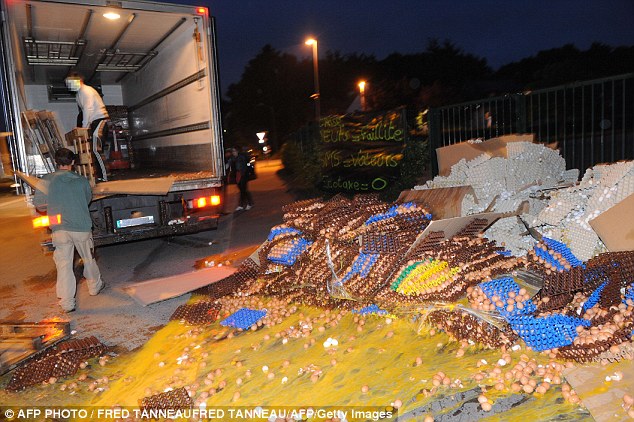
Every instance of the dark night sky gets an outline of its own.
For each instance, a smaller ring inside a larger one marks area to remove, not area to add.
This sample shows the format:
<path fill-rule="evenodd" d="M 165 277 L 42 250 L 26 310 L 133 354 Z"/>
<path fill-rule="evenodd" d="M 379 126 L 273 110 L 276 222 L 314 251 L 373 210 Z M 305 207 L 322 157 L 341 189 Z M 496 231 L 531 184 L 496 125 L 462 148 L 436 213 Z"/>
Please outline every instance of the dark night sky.
<path fill-rule="evenodd" d="M 302 57 L 310 57 L 311 49 L 303 43 L 309 34 L 318 38 L 320 57 L 326 50 L 337 50 L 344 54 L 349 53 L 372 54 L 381 59 L 394 52 L 413 53 L 424 51 L 430 38 L 448 39 L 464 51 L 486 59 L 489 65 L 496 69 L 501 65 L 533 55 L 539 51 L 571 43 L 585 50 L 595 41 L 614 46 L 634 45 L 634 0 L 479 0 L 287 0 L 202 0 L 201 4 L 193 0 L 172 0 L 179 3 L 207 5 L 217 19 L 221 78 L 224 93 L 229 84 L 238 81 L 247 62 L 257 54 L 265 44 L 270 44 L 276 49 Z"/>

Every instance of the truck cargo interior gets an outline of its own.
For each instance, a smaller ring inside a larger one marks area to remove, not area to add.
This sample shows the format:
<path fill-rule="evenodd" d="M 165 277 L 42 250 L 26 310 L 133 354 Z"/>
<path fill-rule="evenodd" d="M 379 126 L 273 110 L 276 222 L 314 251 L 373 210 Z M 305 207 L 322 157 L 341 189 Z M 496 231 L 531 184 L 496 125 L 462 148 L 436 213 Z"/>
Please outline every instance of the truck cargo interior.
<path fill-rule="evenodd" d="M 21 109 L 46 110 L 54 112 L 64 134 L 77 126 L 78 107 L 73 94 L 63 83 L 70 70 L 80 73 L 88 84 L 100 91 L 111 116 L 114 139 L 110 138 L 103 150 L 106 160 L 113 151 L 120 151 L 133 169 L 114 169 L 111 176 L 122 178 L 140 177 L 159 173 L 180 178 L 218 178 L 221 147 L 220 132 L 214 116 L 218 114 L 216 71 L 212 56 L 215 52 L 207 36 L 212 30 L 204 17 L 208 9 L 146 2 L 84 2 L 12 1 L 6 3 L 10 25 L 11 40 Z"/>
<path fill-rule="evenodd" d="M 55 170 L 53 159 L 54 150 L 62 146 L 74 149 L 78 153 L 74 170 L 89 178 L 94 191 L 90 207 L 95 245 L 102 245 L 156 237 L 192 233 L 217 227 L 222 204 L 220 200 L 224 165 L 217 59 L 213 21 L 206 8 L 135 0 L 112 3 L 101 0 L 40 1 L 0 0 L 3 19 L 0 23 L 0 83 L 7 105 L 3 111 L 12 136 L 10 146 L 14 169 L 27 177 L 41 177 Z M 79 109 L 73 93 L 66 88 L 65 79 L 70 72 L 77 72 L 102 95 L 110 117 L 106 136 L 92 139 L 86 129 L 77 129 Z M 106 177 L 93 171 L 105 162 Z M 26 183 L 23 191 L 28 195 L 33 192 Z"/>

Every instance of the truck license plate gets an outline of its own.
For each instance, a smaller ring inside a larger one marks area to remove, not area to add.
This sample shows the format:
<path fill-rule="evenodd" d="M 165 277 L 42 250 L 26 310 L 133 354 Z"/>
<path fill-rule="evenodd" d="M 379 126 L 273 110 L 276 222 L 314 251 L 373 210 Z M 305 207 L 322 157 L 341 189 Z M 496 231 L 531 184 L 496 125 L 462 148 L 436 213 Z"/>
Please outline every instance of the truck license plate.
<path fill-rule="evenodd" d="M 154 223 L 154 216 L 144 216 L 140 217 L 128 219 L 117 220 L 116 223 L 117 228 L 123 228 L 137 226 L 146 224 L 150 224 Z"/>

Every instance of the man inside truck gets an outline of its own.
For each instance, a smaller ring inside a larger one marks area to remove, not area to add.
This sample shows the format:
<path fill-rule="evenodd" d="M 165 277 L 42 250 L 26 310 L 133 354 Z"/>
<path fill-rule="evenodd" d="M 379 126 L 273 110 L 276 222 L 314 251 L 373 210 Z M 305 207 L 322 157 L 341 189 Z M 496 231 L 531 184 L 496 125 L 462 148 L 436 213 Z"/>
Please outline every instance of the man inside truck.
<path fill-rule="evenodd" d="M 89 128 L 88 135 L 93 139 L 92 143 L 93 147 L 93 158 L 98 165 L 95 166 L 97 173 L 96 177 L 103 181 L 107 181 L 107 173 L 105 165 L 99 151 L 99 144 L 106 140 L 107 132 L 107 124 L 109 120 L 109 116 L 105 105 L 99 93 L 92 87 L 85 84 L 82 76 L 75 72 L 71 72 L 65 80 L 67 88 L 71 91 L 76 92 L 76 101 L 82 112 L 82 127 Z"/>
<path fill-rule="evenodd" d="M 92 223 L 88 206 L 92 199 L 92 191 L 88 179 L 71 171 L 75 161 L 75 154 L 67 148 L 61 148 L 55 152 L 55 161 L 58 167 L 57 171 L 48 174 L 43 177 L 48 183 L 48 190 L 46 194 L 37 189 L 33 201 L 37 210 L 41 212 L 46 211 L 52 232 L 52 241 L 55 249 L 53 256 L 56 265 L 57 273 L 56 293 L 60 300 L 59 304 L 64 312 L 71 312 L 75 310 L 75 299 L 77 283 L 73 269 L 74 253 L 76 248 L 83 261 L 84 269 L 83 273 L 91 296 L 97 295 L 105 286 L 98 266 L 94 256 L 94 245 L 92 235 Z"/>

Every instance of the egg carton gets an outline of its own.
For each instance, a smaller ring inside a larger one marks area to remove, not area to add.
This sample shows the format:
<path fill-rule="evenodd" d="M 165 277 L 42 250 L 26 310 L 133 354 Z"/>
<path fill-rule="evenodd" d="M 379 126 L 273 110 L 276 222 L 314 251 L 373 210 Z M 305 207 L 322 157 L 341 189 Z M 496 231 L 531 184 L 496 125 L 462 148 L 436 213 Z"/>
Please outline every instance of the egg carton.
<path fill-rule="evenodd" d="M 470 194 L 466 194 L 463 198 L 461 204 L 461 215 L 464 216 L 481 212 L 486 208 L 481 204 L 476 201 L 474 196 Z"/>
<path fill-rule="evenodd" d="M 174 320 L 183 321 L 192 325 L 204 325 L 209 324 L 217 320 L 219 315 L 220 305 L 212 301 L 200 301 L 195 303 L 180 305 L 174 312 L 170 318 L 170 321 Z"/>
<path fill-rule="evenodd" d="M 6 388 L 9 391 L 20 391 L 30 386 L 35 385 L 48 380 L 53 377 L 55 378 L 66 377 L 74 374 L 78 370 L 79 366 L 84 360 L 98 356 L 104 353 L 107 348 L 93 336 L 82 339 L 75 339 L 62 342 L 27 360 L 19 367 L 15 369 L 9 382 Z"/>
<path fill-rule="evenodd" d="M 575 183 L 579 180 L 579 176 L 580 172 L 579 169 L 570 169 L 565 171 L 561 174 L 560 182 L 561 180 L 562 184 L 570 184 Z"/>
<path fill-rule="evenodd" d="M 223 326 L 237 328 L 245 330 L 248 329 L 255 324 L 261 319 L 266 316 L 266 310 L 255 310 L 247 308 L 242 308 L 237 311 L 219 323 Z"/>
<path fill-rule="evenodd" d="M 549 249 L 560 254 L 565 261 L 572 267 L 585 267 L 582 261 L 579 260 L 571 251 L 566 244 L 557 241 L 551 238 L 545 237 L 541 240 Z"/>
<path fill-rule="evenodd" d="M 510 293 L 512 292 L 518 295 L 520 291 L 520 286 L 516 283 L 512 277 L 502 277 L 487 282 L 483 282 L 477 285 L 492 303 L 493 302 L 498 312 L 508 321 L 509 318 L 519 315 L 530 315 L 536 311 L 536 307 L 533 301 L 529 299 L 523 302 L 523 308 L 521 309 L 514 307 L 512 311 L 507 310 L 507 301 L 510 297 Z M 496 295 L 503 304 L 503 306 L 499 306 L 491 299 Z"/>
<path fill-rule="evenodd" d="M 269 233 L 267 241 L 271 241 L 275 240 L 280 237 L 284 236 L 295 235 L 302 235 L 301 231 L 295 228 L 283 225 L 279 225 L 272 228 Z"/>
<path fill-rule="evenodd" d="M 580 208 L 581 204 L 571 201 L 564 197 L 555 197 L 550 202 L 548 206 L 541 211 L 538 216 L 539 219 L 547 224 L 554 225 L 559 225 L 572 211 Z"/>
<path fill-rule="evenodd" d="M 634 176 L 628 176 L 619 182 L 619 183 L 616 195 L 616 199 L 617 203 L 622 201 L 633 194 L 634 194 Z"/>
<path fill-rule="evenodd" d="M 491 159 L 492 157 L 490 154 L 486 153 L 482 153 L 482 154 L 474 158 L 466 163 L 468 167 L 474 167 L 479 166 Z"/>
<path fill-rule="evenodd" d="M 577 327 L 581 326 L 586 327 L 590 325 L 590 321 L 578 318 L 556 314 L 550 316 L 538 318 L 527 315 L 517 315 L 509 317 L 508 321 L 511 327 L 524 341 L 529 347 L 538 352 L 566 346 L 570 345 L 578 335 L 577 331 Z"/>
<path fill-rule="evenodd" d="M 377 315 L 381 316 L 386 315 L 388 314 L 388 310 L 380 309 L 378 305 L 374 304 L 372 304 L 359 309 L 353 309 L 352 312 L 353 314 L 357 314 L 365 316 L 368 315 Z"/>
<path fill-rule="evenodd" d="M 533 215 L 536 215 L 548 206 L 548 202 L 545 200 L 533 198 L 530 197 L 527 199 L 529 207 L 528 212 L 529 213 Z"/>
<path fill-rule="evenodd" d="M 147 397 L 145 397 L 139 401 L 141 411 L 151 411 L 173 409 L 191 409 L 193 406 L 193 402 L 187 390 L 183 387 L 172 390 Z"/>
<path fill-rule="evenodd" d="M 380 255 L 378 254 L 367 254 L 360 252 L 355 259 L 352 264 L 350 268 L 341 279 L 341 283 L 344 283 L 354 276 L 358 274 L 361 278 L 365 278 L 369 273 L 372 267 L 376 262 Z"/>
<path fill-rule="evenodd" d="M 292 266 L 296 262 L 297 258 L 307 250 L 314 243 L 301 237 L 299 238 L 295 238 L 284 240 L 272 247 L 268 254 L 267 259 L 272 263 L 288 266 Z"/>
<path fill-rule="evenodd" d="M 532 143 L 526 142 L 511 142 L 506 145 L 507 155 L 509 159 L 513 159 L 522 158 L 522 155 L 526 153 L 526 152 Z"/>
<path fill-rule="evenodd" d="M 495 212 L 505 213 L 510 212 L 515 212 L 519 206 L 525 199 L 520 196 L 518 197 L 514 197 L 510 199 L 500 199 L 496 200 L 494 208 Z"/>
<path fill-rule="evenodd" d="M 601 246 L 600 240 L 594 231 L 587 229 L 577 222 L 573 222 L 566 225 L 564 234 L 567 239 L 559 239 L 557 240 L 562 241 L 568 245 L 573 254 L 583 261 L 587 261 L 601 251 L 602 247 Z"/>

